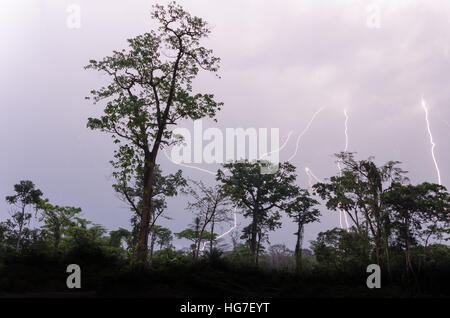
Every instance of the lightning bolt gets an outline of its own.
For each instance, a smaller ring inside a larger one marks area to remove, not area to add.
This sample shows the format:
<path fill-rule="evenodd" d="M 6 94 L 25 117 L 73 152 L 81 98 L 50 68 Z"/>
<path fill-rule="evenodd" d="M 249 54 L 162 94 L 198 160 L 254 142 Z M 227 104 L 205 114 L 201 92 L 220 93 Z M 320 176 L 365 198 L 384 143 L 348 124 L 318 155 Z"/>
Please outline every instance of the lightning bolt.
<path fill-rule="evenodd" d="M 441 181 L 441 177 L 439 168 L 435 155 L 434 150 L 436 145 L 433 140 L 433 136 L 431 131 L 429 117 L 429 113 L 428 108 L 422 96 L 422 106 L 425 112 L 425 118 L 431 146 L 431 153 L 437 174 L 438 180 L 438 185 L 442 185 Z"/>
<path fill-rule="evenodd" d="M 305 167 L 305 172 L 308 177 L 309 188 L 311 189 L 313 184 L 312 185 L 313 179 L 317 182 L 323 182 L 318 177 L 314 175 L 314 174 L 309 167 Z M 348 122 L 349 118 L 348 114 L 346 110 L 344 110 L 345 119 L 344 126 L 345 142 L 345 146 L 344 151 L 346 152 L 348 149 Z M 344 229 L 343 221 L 342 221 L 344 218 L 346 226 L 347 231 L 349 229 L 349 225 L 347 216 L 345 212 L 341 210 L 339 210 L 339 217 L 340 227 Z M 319 109 L 314 115 L 307 127 L 302 133 L 299 137 L 300 137 L 308 130 L 312 123 L 315 117 L 322 109 Z M 341 176 L 342 169 L 339 161 L 338 160 L 337 165 L 339 172 L 339 176 Z M 298 146 L 298 142 L 297 140 L 297 144 Z"/>
<path fill-rule="evenodd" d="M 170 160 L 173 163 L 177 165 L 185 167 L 194 169 L 207 173 L 214 175 L 216 174 L 215 172 L 205 169 L 194 166 L 188 165 L 181 163 L 176 162 L 172 160 L 168 154 L 167 153 L 165 148 L 163 151 L 164 155 L 165 153 L 166 158 Z"/>
<path fill-rule="evenodd" d="M 314 175 L 312 171 L 307 167 L 305 167 L 305 172 L 308 177 L 309 188 L 311 189 L 313 185 L 312 184 L 312 180 L 315 179 L 316 181 L 321 183 L 322 181 L 321 179 Z"/>
<path fill-rule="evenodd" d="M 237 219 L 236 214 L 237 216 L 236 207 L 234 210 L 234 223 L 233 227 L 232 227 L 227 231 L 222 234 L 215 239 L 217 240 L 223 237 L 228 234 L 232 231 L 237 227 Z M 203 251 L 208 243 L 210 243 L 211 242 L 206 242 L 203 244 L 203 248 L 202 246 L 201 251 Z"/>
<path fill-rule="evenodd" d="M 345 137 L 345 151 L 349 150 L 348 149 L 348 123 L 349 117 L 346 110 L 344 110 L 344 114 L 346 118 L 345 121 L 345 131 L 344 129 Z"/>
<path fill-rule="evenodd" d="M 294 153 L 288 160 L 289 161 L 296 156 L 299 148 L 299 144 L 301 139 L 306 133 L 310 128 L 313 122 L 316 117 L 325 107 L 321 107 L 320 109 L 315 112 L 307 125 L 300 135 L 298 136 Z M 318 177 L 314 175 L 312 171 L 307 167 L 305 167 L 305 172 L 308 177 L 309 188 L 312 189 L 312 182 L 314 178 L 318 182 L 322 182 Z M 348 148 L 348 115 L 345 109 L 344 114 L 346 118 L 345 123 L 345 137 L 346 135 L 345 144 L 345 152 Z M 341 228 L 343 228 L 342 220 L 342 216 L 344 213 L 344 219 L 348 230 L 349 226 L 347 216 L 342 210 L 339 210 L 340 215 L 339 219 Z M 339 161 L 338 163 L 339 175 L 341 175 L 341 167 Z"/>
<path fill-rule="evenodd" d="M 294 131 L 290 131 L 287 136 L 287 137 L 282 146 L 277 149 L 270 152 L 264 154 L 260 156 L 260 160 L 261 160 L 267 156 L 273 153 L 279 152 L 285 147 L 293 132 Z"/>
<path fill-rule="evenodd" d="M 296 143 L 296 147 L 294 153 L 291 157 L 289 157 L 287 161 L 291 161 L 296 155 L 298 151 L 300 141 L 303 136 L 310 128 L 315 118 L 325 107 L 321 107 L 320 109 L 315 112 L 307 125 L 300 135 L 298 137 Z"/>
<path fill-rule="evenodd" d="M 345 147 L 344 152 L 347 152 L 348 148 L 348 123 L 349 117 L 346 110 L 344 109 L 345 120 L 344 125 L 345 143 Z M 344 215 L 344 217 L 346 225 L 347 230 L 349 229 L 349 225 L 347 217 L 347 215 L 344 211 L 340 210 L 339 211 L 339 220 L 341 228 L 343 228 L 342 221 L 342 215 Z M 342 174 L 342 169 L 340 164 L 340 160 L 338 160 L 337 165 L 339 171 L 339 175 L 341 178 Z"/>

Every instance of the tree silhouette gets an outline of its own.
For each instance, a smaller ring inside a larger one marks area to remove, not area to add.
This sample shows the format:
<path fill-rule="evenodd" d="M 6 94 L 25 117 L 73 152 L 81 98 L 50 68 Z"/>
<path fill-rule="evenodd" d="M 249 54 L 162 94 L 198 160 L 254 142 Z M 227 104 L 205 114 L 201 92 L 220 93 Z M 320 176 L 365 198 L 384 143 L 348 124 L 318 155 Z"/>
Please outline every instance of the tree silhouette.
<path fill-rule="evenodd" d="M 200 41 L 209 35 L 210 31 L 206 22 L 198 17 L 192 16 L 176 3 L 172 2 L 166 7 L 155 5 L 151 16 L 159 25 L 158 29 L 128 40 L 129 50 L 114 51 L 112 55 L 104 58 L 100 61 L 92 60 L 86 68 L 102 72 L 109 76 L 110 82 L 100 89 L 91 91 L 91 97 L 95 103 L 105 100 L 104 114 L 98 118 L 89 118 L 87 127 L 111 134 L 115 143 L 120 144 L 112 162 L 114 168 L 120 172 L 120 178 L 127 180 L 137 174 L 141 178 L 142 190 L 142 207 L 139 219 L 139 241 L 137 245 L 136 261 L 147 265 L 149 226 L 151 221 L 152 207 L 153 178 L 158 152 L 161 148 L 170 144 L 172 135 L 169 125 L 175 125 L 182 119 L 198 119 L 206 116 L 213 118 L 222 104 L 215 101 L 212 94 L 193 93 L 192 82 L 201 70 L 217 73 L 219 59 L 213 56 L 212 51 L 200 45 Z"/>
<path fill-rule="evenodd" d="M 41 197 L 43 193 L 39 189 L 35 189 L 35 186 L 33 182 L 28 180 L 24 180 L 19 182 L 18 184 L 14 185 L 15 194 L 11 196 L 6 196 L 6 201 L 19 209 L 19 211 L 13 212 L 12 218 L 14 223 L 17 225 L 17 233 L 16 252 L 20 249 L 23 233 L 24 225 L 31 220 L 32 215 L 26 211 L 28 206 L 33 206 L 37 209 L 41 201 Z"/>

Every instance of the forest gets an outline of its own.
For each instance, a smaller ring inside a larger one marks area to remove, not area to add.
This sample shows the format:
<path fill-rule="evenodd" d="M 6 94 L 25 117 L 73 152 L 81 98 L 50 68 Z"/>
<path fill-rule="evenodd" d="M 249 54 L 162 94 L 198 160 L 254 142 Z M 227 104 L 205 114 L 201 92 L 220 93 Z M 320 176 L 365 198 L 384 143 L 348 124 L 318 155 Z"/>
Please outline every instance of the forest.
<path fill-rule="evenodd" d="M 102 116 L 88 118 L 87 128 L 110 135 L 116 148 L 111 160 L 114 182 L 111 193 L 128 205 L 131 226 L 110 231 L 84 216 L 79 201 L 56 206 L 32 180 L 18 180 L 4 199 L 9 206 L 9 219 L 0 220 L 0 295 L 58 295 L 69 293 L 90 296 L 205 297 L 373 297 L 450 296 L 450 195 L 444 186 L 430 182 L 412 183 L 400 162 L 394 160 L 379 164 L 374 157 L 362 159 L 354 152 L 339 152 L 334 158 L 341 168 L 340 172 L 306 188 L 297 185 L 297 168 L 290 162 L 274 163 L 263 160 L 241 160 L 224 163 L 216 172 L 214 185 L 189 178 L 186 169 L 169 174 L 160 168 L 161 150 L 181 141 L 171 132 L 182 120 L 215 119 L 224 105 L 213 94 L 194 92 L 194 81 L 200 72 L 218 73 L 220 59 L 200 43 L 212 33 L 207 22 L 190 14 L 174 2 L 166 6 L 155 5 L 151 17 L 160 27 L 128 40 L 129 47 L 98 60 L 90 60 L 85 69 L 98 72 L 109 79 L 107 84 L 91 91 L 87 99 L 104 106 Z M 192 217 L 190 225 L 179 233 L 161 225 L 161 219 L 167 218 L 168 200 L 181 195 L 189 197 L 186 209 Z M 324 211 L 345 215 L 349 226 L 320 232 L 307 249 L 304 240 L 306 225 L 321 221 Z M 282 219 L 285 215 L 296 224 L 295 247 L 293 251 L 284 244 L 270 244 L 269 233 L 284 230 Z M 68 289 L 66 267 L 76 263 L 81 269 L 81 289 Z M 370 289 L 366 284 L 370 263 L 381 267 L 381 288 Z M 219 229 L 232 227 L 235 212 L 246 221 L 246 226 L 223 237 Z M 176 249 L 174 240 L 188 240 L 190 248 Z M 274 168 L 270 174 L 265 170 L 268 166 Z"/>

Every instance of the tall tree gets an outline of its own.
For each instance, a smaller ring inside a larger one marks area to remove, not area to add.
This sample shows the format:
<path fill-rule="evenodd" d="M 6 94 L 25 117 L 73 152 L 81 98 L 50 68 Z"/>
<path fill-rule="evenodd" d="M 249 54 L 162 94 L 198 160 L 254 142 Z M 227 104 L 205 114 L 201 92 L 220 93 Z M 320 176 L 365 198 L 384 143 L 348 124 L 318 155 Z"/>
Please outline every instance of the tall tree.
<path fill-rule="evenodd" d="M 33 206 L 37 209 L 40 202 L 42 194 L 41 190 L 35 188 L 34 182 L 28 180 L 24 180 L 13 186 L 14 188 L 15 194 L 11 196 L 6 196 L 6 200 L 9 204 L 13 205 L 20 210 L 13 212 L 12 217 L 13 221 L 17 227 L 17 233 L 16 252 L 20 249 L 23 232 L 25 224 L 31 220 L 32 214 L 27 211 L 27 207 Z"/>
<path fill-rule="evenodd" d="M 106 100 L 104 115 L 99 118 L 89 118 L 87 127 L 111 134 L 115 143 L 121 144 L 115 154 L 114 166 L 122 169 L 125 175 L 130 175 L 139 169 L 142 183 L 142 207 L 139 219 L 139 239 L 136 258 L 138 262 L 146 264 L 148 246 L 149 226 L 151 221 L 153 182 L 154 170 L 159 149 L 169 144 L 172 134 L 169 125 L 176 125 L 182 118 L 195 120 L 207 116 L 213 118 L 222 104 L 215 101 L 213 94 L 193 93 L 192 83 L 201 69 L 215 73 L 218 69 L 219 58 L 213 56 L 212 51 L 200 45 L 201 40 L 207 37 L 210 32 L 209 26 L 203 19 L 191 15 L 176 3 L 172 2 L 165 7 L 156 4 L 151 16 L 159 25 L 158 29 L 128 40 L 129 50 L 114 51 L 112 55 L 97 61 L 92 59 L 86 68 L 96 70 L 107 74 L 111 80 L 106 86 L 90 92 L 95 103 Z"/>
<path fill-rule="evenodd" d="M 439 233 L 448 233 L 448 229 L 446 225 L 450 222 L 450 195 L 445 191 L 445 187 L 436 184 L 424 183 L 417 185 L 394 183 L 383 195 L 383 200 L 390 209 L 390 215 L 392 219 L 392 225 L 397 235 L 397 242 L 404 248 L 405 254 L 405 262 L 406 272 L 413 275 L 417 279 L 416 274 L 411 259 L 410 248 L 420 240 L 424 241 L 426 246 L 431 235 L 439 236 Z M 425 235 L 425 240 L 421 237 Z"/>
<path fill-rule="evenodd" d="M 374 162 L 374 158 L 370 157 L 366 160 L 357 161 L 354 157 L 354 153 L 343 152 L 336 155 L 339 161 L 343 166 L 342 174 L 339 176 L 334 176 L 326 183 L 319 183 L 313 186 L 315 193 L 319 194 L 322 199 L 327 200 L 326 206 L 333 210 L 341 210 L 346 212 L 350 217 L 356 226 L 359 232 L 363 235 L 370 232 L 375 243 L 375 248 L 377 264 L 382 265 L 382 252 L 384 252 L 386 262 L 389 272 L 390 266 L 388 248 L 388 239 L 390 235 L 390 221 L 387 209 L 382 199 L 383 194 L 393 182 L 404 182 L 408 179 L 403 175 L 407 172 L 398 167 L 399 162 L 395 161 L 390 161 L 381 166 L 377 166 Z"/>
<path fill-rule="evenodd" d="M 252 219 L 250 225 L 245 228 L 243 238 L 248 239 L 254 265 L 258 265 L 259 252 L 261 247 L 261 243 L 264 238 L 266 231 L 270 231 L 280 227 L 280 210 L 285 208 L 286 204 L 297 192 L 297 188 L 294 184 L 296 178 L 295 171 L 295 167 L 287 162 L 279 165 L 278 169 L 271 174 L 267 174 L 261 173 L 261 168 L 265 166 L 267 162 L 257 161 L 253 162 L 243 161 L 228 163 L 223 166 L 228 172 L 219 170 L 217 174 L 217 179 L 223 183 L 224 190 L 231 198 L 238 207 L 243 210 L 243 215 Z"/>
<path fill-rule="evenodd" d="M 300 273 L 302 269 L 302 245 L 304 230 L 304 226 L 307 224 L 318 221 L 320 216 L 320 212 L 315 206 L 319 204 L 319 202 L 311 197 L 308 191 L 303 189 L 299 189 L 298 193 L 295 199 L 287 205 L 286 212 L 294 221 L 297 225 L 297 231 L 295 234 L 297 237 L 295 250 L 296 270 L 297 273 Z"/>

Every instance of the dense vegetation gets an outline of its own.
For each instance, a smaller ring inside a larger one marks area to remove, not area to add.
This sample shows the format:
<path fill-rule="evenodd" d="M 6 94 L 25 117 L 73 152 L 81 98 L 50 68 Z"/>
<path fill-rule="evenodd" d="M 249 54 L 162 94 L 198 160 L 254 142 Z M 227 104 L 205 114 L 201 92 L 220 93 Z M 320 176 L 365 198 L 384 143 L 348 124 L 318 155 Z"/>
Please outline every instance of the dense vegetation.
<path fill-rule="evenodd" d="M 344 169 L 340 176 L 331 177 L 329 183 L 319 183 L 313 186 L 314 195 L 321 196 L 329 209 L 339 209 L 348 213 L 354 224 L 350 229 L 335 228 L 321 233 L 311 243 L 312 250 L 302 248 L 303 225 L 319 220 L 319 202 L 307 191 L 287 182 L 280 182 L 279 177 L 295 180 L 295 168 L 289 164 L 280 165 L 279 174 L 261 174 L 257 168 L 261 163 L 239 162 L 229 166 L 227 173 L 219 171 L 217 177 L 221 181 L 214 187 L 205 186 L 202 182 L 185 181 L 181 173 L 164 177 L 157 167 L 159 185 L 164 184 L 174 192 L 181 191 L 192 195 L 187 207 L 194 215 L 192 226 L 176 234 L 152 221 L 150 228 L 149 246 L 146 265 L 134 262 L 137 231 L 120 228 L 109 232 L 101 226 L 81 217 L 81 208 L 53 205 L 31 181 L 22 181 L 14 186 L 14 193 L 6 198 L 13 211 L 9 219 L 0 223 L 0 292 L 7 293 L 67 291 L 65 270 L 68 264 L 78 264 L 82 269 L 83 284 L 81 292 L 94 292 L 98 295 L 199 296 L 375 296 L 448 295 L 450 278 L 450 246 L 441 243 L 448 240 L 448 230 L 450 199 L 444 187 L 427 183 L 412 186 L 405 177 L 405 173 L 392 162 L 380 167 L 370 160 L 355 161 L 352 154 L 339 154 Z M 294 252 L 283 244 L 269 245 L 267 232 L 282 227 L 280 215 L 285 212 L 298 224 L 297 243 Z M 250 223 L 241 232 L 231 232 L 232 244 L 231 248 L 218 239 L 215 229 L 221 222 L 230 222 L 234 206 L 238 206 Z M 382 266 L 382 289 L 372 291 L 366 287 L 366 267 L 373 262 Z M 176 250 L 173 245 L 174 237 L 192 240 L 191 248 Z M 165 212 L 165 202 L 162 195 L 156 202 L 162 207 L 154 212 L 156 221 Z M 132 222 L 135 230 L 139 226 L 133 216 Z M 38 226 L 29 226 L 32 218 Z M 282 186 L 276 191 L 275 183 Z"/>

